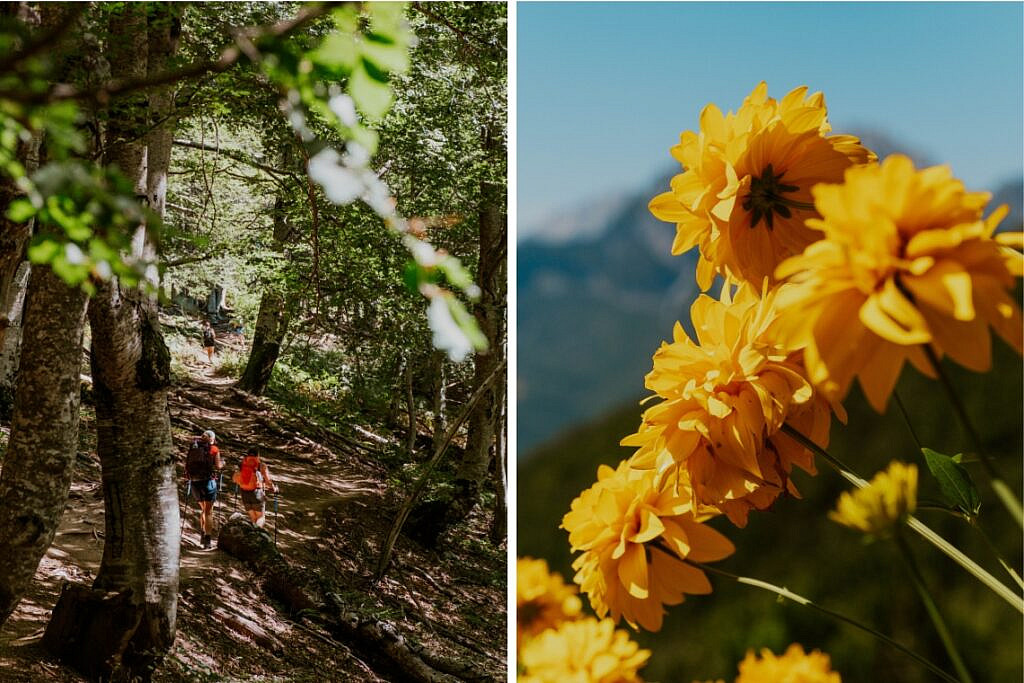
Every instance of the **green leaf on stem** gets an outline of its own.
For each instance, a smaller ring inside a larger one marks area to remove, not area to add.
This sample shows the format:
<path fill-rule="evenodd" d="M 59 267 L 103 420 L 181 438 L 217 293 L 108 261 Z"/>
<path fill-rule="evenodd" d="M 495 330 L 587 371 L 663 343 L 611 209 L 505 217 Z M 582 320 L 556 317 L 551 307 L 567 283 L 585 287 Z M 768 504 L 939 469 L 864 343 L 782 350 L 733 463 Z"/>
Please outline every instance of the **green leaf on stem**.
<path fill-rule="evenodd" d="M 980 508 L 980 498 L 967 470 L 960 464 L 961 454 L 951 457 L 937 452 L 928 448 L 921 448 L 929 469 L 938 482 L 941 491 L 947 502 L 956 507 L 970 517 L 977 515 Z"/>

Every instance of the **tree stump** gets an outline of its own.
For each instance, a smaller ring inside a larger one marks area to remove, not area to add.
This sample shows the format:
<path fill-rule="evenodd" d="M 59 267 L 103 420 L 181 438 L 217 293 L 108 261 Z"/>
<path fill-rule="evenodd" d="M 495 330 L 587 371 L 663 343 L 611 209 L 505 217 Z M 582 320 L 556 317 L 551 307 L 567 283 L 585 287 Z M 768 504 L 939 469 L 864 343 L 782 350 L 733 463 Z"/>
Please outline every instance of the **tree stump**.
<path fill-rule="evenodd" d="M 110 680 L 112 673 L 118 669 L 134 634 L 142 620 L 144 606 L 133 604 L 131 591 L 112 593 L 96 590 L 81 584 L 65 583 L 42 640 L 43 647 L 61 661 L 74 668 L 91 680 Z"/>

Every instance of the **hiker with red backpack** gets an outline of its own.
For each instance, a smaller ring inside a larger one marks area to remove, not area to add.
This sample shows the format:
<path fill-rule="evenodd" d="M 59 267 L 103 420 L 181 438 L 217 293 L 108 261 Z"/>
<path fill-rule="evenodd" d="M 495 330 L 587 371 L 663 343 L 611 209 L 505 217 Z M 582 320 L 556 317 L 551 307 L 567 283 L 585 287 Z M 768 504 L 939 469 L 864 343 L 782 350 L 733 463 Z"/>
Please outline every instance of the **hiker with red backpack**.
<path fill-rule="evenodd" d="M 216 436 L 212 430 L 206 430 L 200 436 L 193 439 L 186 456 L 185 475 L 189 488 L 194 495 L 200 507 L 200 525 L 202 533 L 201 544 L 203 548 L 210 548 L 214 521 L 213 510 L 218 491 L 218 480 L 219 472 L 223 467 L 218 448 L 215 444 Z"/>
<path fill-rule="evenodd" d="M 243 505 L 251 520 L 258 527 L 263 528 L 265 521 L 266 494 L 265 490 L 268 486 L 277 495 L 278 487 L 273 481 L 266 465 L 254 449 L 249 449 L 241 462 L 240 466 L 233 479 L 241 491 Z"/>

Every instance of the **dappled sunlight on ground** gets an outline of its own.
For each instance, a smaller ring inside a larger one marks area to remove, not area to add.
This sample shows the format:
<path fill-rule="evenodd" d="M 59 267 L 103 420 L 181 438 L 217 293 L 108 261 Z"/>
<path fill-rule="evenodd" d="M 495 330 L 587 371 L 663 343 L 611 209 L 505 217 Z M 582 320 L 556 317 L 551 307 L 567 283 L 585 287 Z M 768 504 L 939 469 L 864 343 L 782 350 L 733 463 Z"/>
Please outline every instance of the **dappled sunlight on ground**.
<path fill-rule="evenodd" d="M 363 652 L 351 649 L 314 622 L 297 623 L 264 594 L 261 580 L 241 561 L 215 548 L 201 549 L 197 502 L 184 499 L 183 462 L 192 437 L 213 428 L 224 464 L 224 485 L 213 512 L 217 530 L 234 514 L 246 514 L 231 478 L 247 449 L 256 448 L 280 489 L 276 511 L 274 494 L 268 493 L 264 530 L 294 567 L 314 567 L 337 588 L 348 607 L 385 620 L 432 651 L 454 658 L 466 658 L 483 671 L 504 677 L 504 547 L 492 548 L 486 539 L 487 513 L 478 511 L 467 526 L 449 534 L 436 551 L 424 549 L 403 537 L 395 549 L 393 566 L 379 584 L 369 580 L 401 495 L 387 488 L 384 467 L 365 453 L 375 453 L 388 443 L 376 434 L 355 428 L 332 447 L 302 433 L 304 420 L 281 412 L 270 402 L 236 391 L 232 377 L 220 376 L 198 347 L 178 358 L 188 374 L 171 390 L 169 409 L 178 461 L 177 478 L 182 534 L 177 640 L 155 681 L 238 680 L 310 681 L 335 680 L 382 681 Z M 0 681 L 84 680 L 50 660 L 39 644 L 63 581 L 92 584 L 103 552 L 103 499 L 94 441 L 83 417 L 83 439 L 92 438 L 88 453 L 80 453 L 67 507 L 53 544 L 39 566 L 32 589 L 0 632 Z M 325 677 L 325 672 L 343 672 L 342 678 Z"/>

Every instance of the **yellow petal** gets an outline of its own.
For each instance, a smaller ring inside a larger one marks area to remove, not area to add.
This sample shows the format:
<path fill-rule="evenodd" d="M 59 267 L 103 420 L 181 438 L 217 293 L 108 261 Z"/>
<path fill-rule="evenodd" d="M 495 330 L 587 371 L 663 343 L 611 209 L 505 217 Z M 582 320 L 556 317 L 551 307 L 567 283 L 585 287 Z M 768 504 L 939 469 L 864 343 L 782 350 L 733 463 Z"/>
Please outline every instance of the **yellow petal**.
<path fill-rule="evenodd" d="M 950 260 L 942 260 L 922 275 L 904 277 L 903 282 L 917 300 L 931 305 L 941 312 L 948 314 L 961 321 L 972 320 L 975 316 L 971 275 L 959 264 Z"/>
<path fill-rule="evenodd" d="M 897 344 L 906 345 L 920 344 L 930 341 L 931 337 L 919 312 L 900 294 L 884 288 L 881 293 L 874 293 L 866 300 L 859 310 L 859 318 L 866 327 L 882 338 Z"/>
<path fill-rule="evenodd" d="M 630 595 L 636 598 L 643 599 L 648 598 L 648 573 L 646 553 L 643 545 L 630 544 L 618 565 L 618 577 L 620 582 L 627 590 Z"/>
<path fill-rule="evenodd" d="M 631 539 L 635 543 L 644 543 L 660 536 L 664 532 L 665 528 L 658 516 L 649 508 L 641 509 L 641 525 L 639 530 L 635 533 Z"/>
<path fill-rule="evenodd" d="M 691 541 L 691 549 L 687 558 L 697 562 L 708 562 L 720 560 L 731 555 L 735 552 L 735 547 L 729 539 L 714 529 L 705 524 L 689 523 L 685 525 L 686 531 Z"/>

